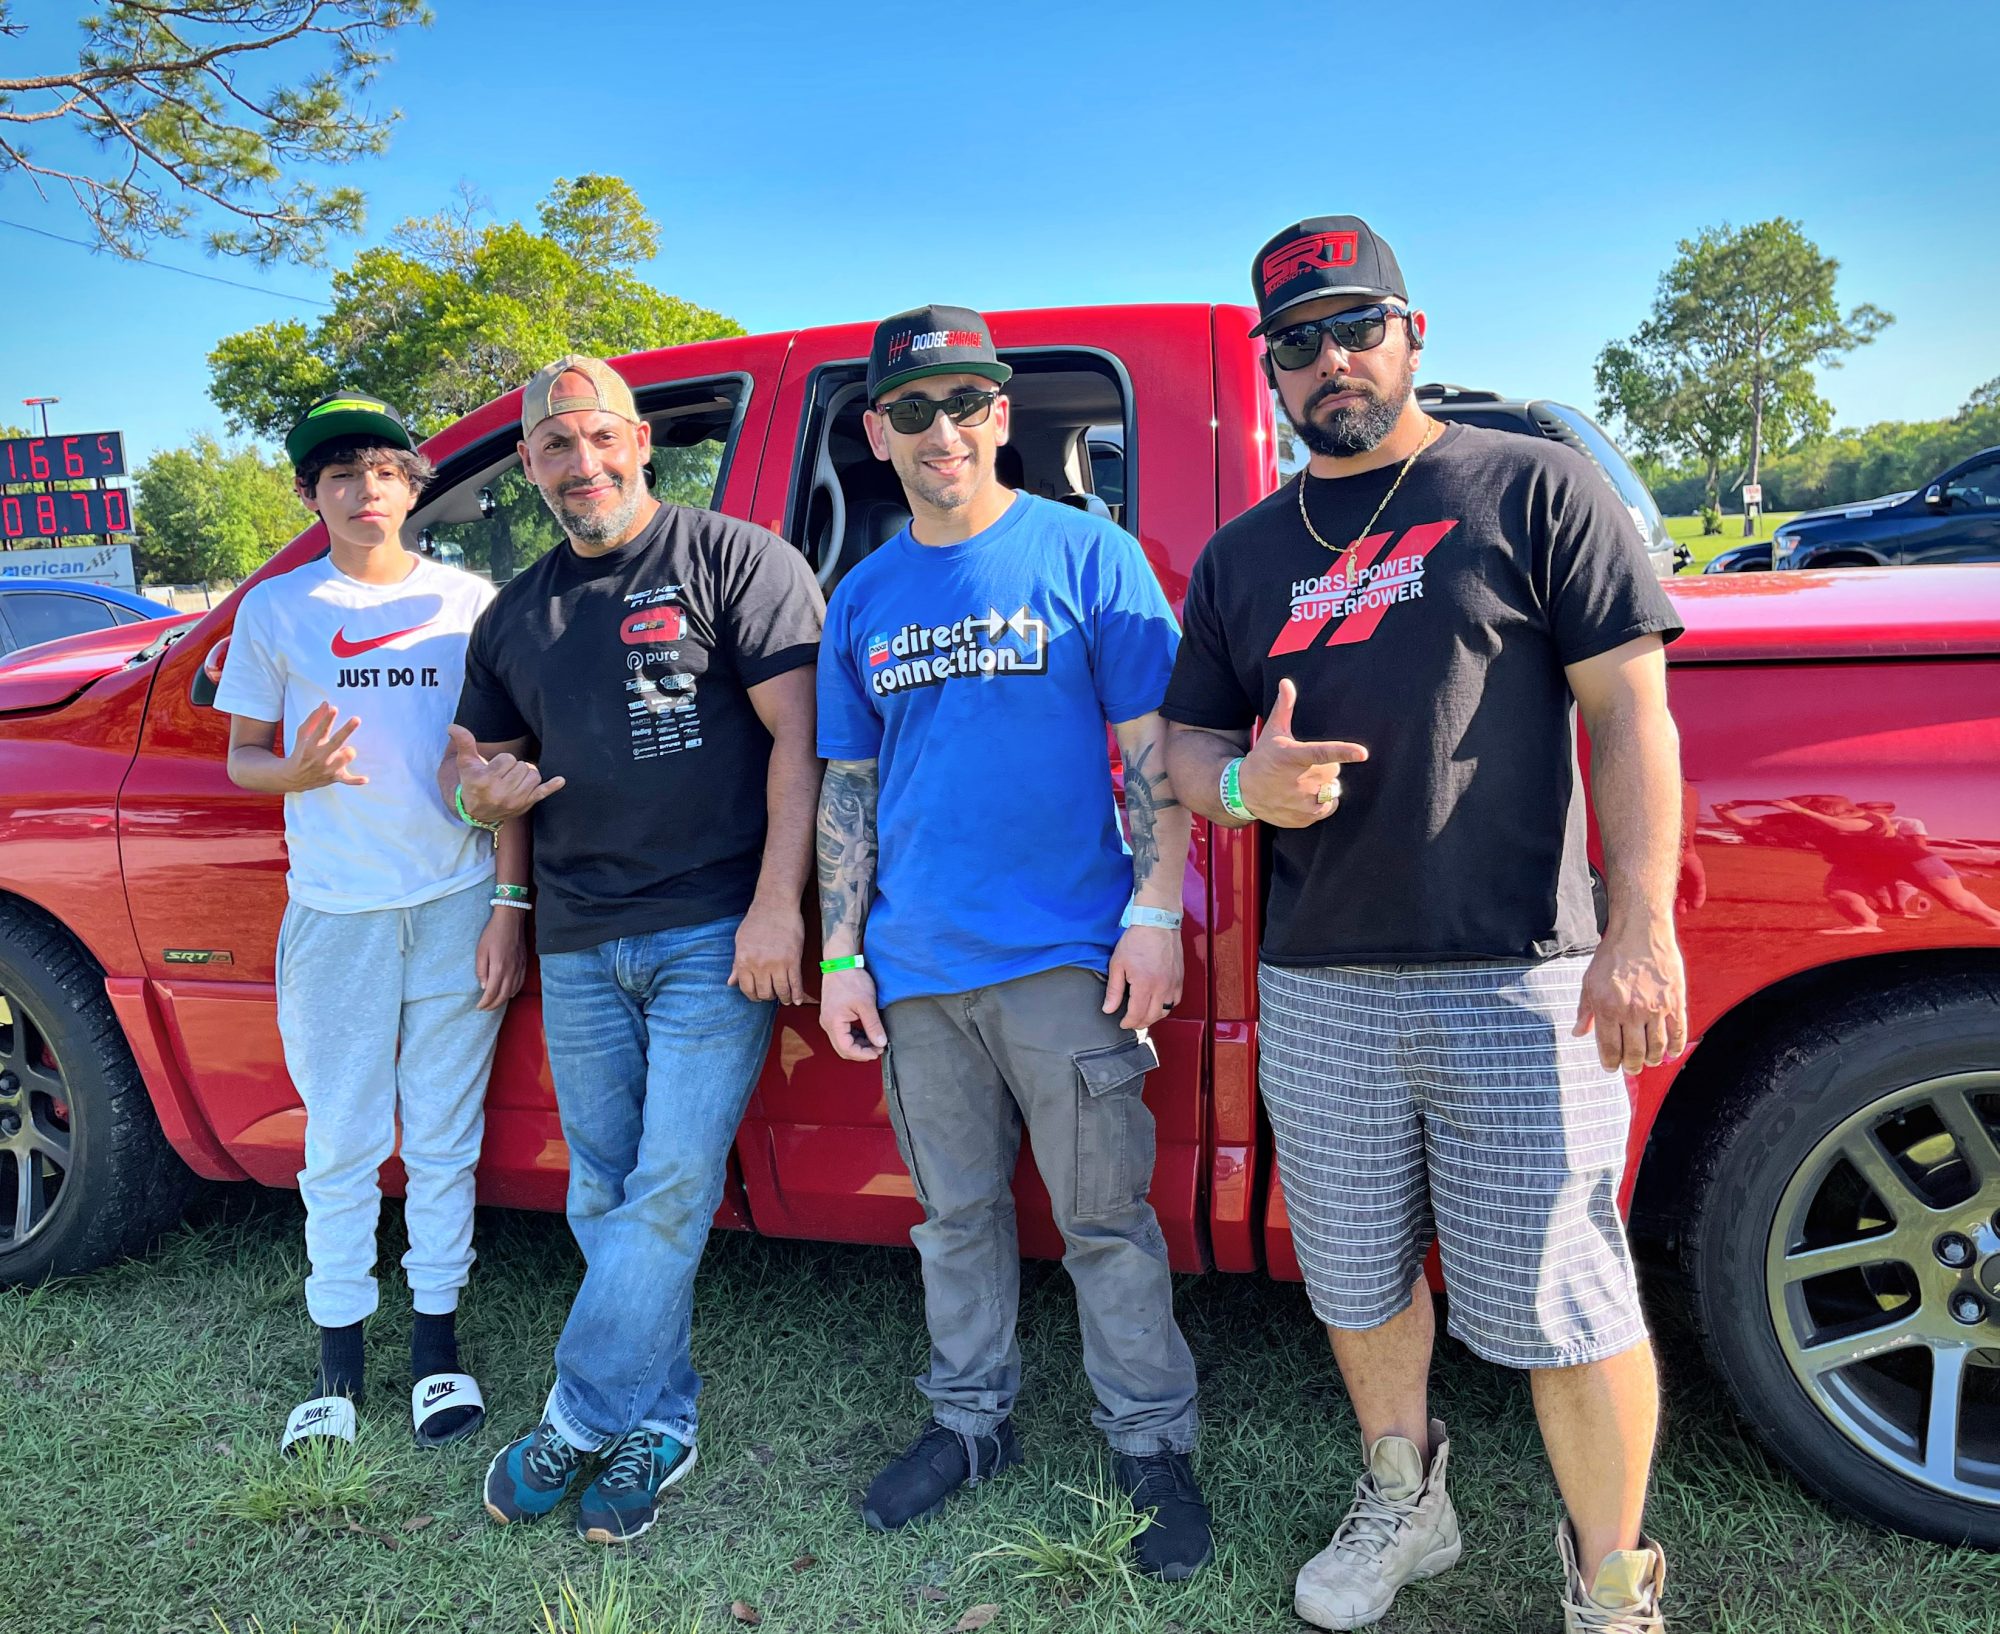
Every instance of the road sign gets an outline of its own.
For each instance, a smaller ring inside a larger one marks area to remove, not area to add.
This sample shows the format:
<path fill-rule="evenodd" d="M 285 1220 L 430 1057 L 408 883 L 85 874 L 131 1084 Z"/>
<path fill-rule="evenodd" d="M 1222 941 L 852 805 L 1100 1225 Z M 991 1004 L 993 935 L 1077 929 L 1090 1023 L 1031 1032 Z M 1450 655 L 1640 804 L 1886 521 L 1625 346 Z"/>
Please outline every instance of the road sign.
<path fill-rule="evenodd" d="M 78 546 L 41 549 L 18 549 L 0 553 L 0 583 L 17 578 L 60 579 L 103 584 L 126 589 L 136 588 L 131 546 L 127 545 Z"/>
<path fill-rule="evenodd" d="M 1762 489 L 1761 484 L 1750 483 L 1743 486 L 1742 493 L 1743 504 L 1747 507 L 1754 506 L 1761 507 L 1762 499 Z"/>

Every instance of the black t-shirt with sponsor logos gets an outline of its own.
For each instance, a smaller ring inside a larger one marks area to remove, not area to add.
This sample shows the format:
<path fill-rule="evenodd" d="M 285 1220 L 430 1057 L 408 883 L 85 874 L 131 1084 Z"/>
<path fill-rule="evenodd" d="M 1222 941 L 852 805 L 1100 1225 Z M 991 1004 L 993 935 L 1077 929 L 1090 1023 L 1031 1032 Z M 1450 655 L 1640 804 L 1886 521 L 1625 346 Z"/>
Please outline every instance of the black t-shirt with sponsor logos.
<path fill-rule="evenodd" d="M 1216 729 L 1245 729 L 1272 707 L 1282 677 L 1299 689 L 1293 732 L 1299 739 L 1358 741 L 1371 758 L 1344 771 L 1340 809 L 1307 830 L 1267 828 L 1272 870 L 1262 957 L 1275 965 L 1431 961 L 1491 957 L 1546 958 L 1590 949 L 1597 940 L 1567 666 L 1654 632 L 1671 641 L 1682 627 L 1650 567 L 1633 519 L 1589 460 L 1563 446 L 1509 432 L 1451 424 L 1417 460 L 1358 551 L 1350 584 L 1346 548 L 1396 481 L 1398 465 L 1337 481 L 1306 477 L 1306 507 L 1319 534 L 1343 547 L 1335 556 L 1306 532 L 1295 480 L 1217 532 L 1195 567 L 1185 605 L 1183 641 L 1163 711 L 1170 720 Z"/>
<path fill-rule="evenodd" d="M 798 550 L 768 531 L 712 512 L 665 504 L 632 541 L 592 559 L 561 543 L 505 586 L 472 630 L 457 720 L 483 742 L 529 738 L 543 775 L 567 780 L 533 812 L 537 947 L 544 953 L 585 949 L 615 937 L 708 922 L 744 911 L 755 890 L 766 826 L 766 780 L 771 740 L 747 695 L 750 687 L 815 662 L 825 607 L 815 579 Z"/>

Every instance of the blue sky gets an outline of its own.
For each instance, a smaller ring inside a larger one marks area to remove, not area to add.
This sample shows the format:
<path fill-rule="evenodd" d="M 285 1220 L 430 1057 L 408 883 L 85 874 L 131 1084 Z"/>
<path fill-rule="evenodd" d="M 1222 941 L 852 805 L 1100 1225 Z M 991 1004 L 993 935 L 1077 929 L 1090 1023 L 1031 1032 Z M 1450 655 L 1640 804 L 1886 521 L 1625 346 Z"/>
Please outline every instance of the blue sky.
<path fill-rule="evenodd" d="M 1639 324 L 1676 241 L 1706 225 L 1790 214 L 1841 264 L 1841 299 L 1887 307 L 1895 327 L 1823 382 L 1843 424 L 1948 414 L 2000 365 L 2000 110 L 1989 69 L 2000 60 L 2000 9 L 1983 0 L 1857 5 L 1848 0 L 1476 3 L 1442 0 L 1411 7 L 1027 2 L 969 7 L 603 0 L 574 8 L 500 0 L 434 0 L 435 27 L 399 38 L 373 98 L 404 113 L 389 156 L 355 175 L 370 193 L 370 240 L 471 180 L 504 217 L 527 217 L 555 176 L 607 171 L 629 179 L 663 226 L 653 282 L 763 329 L 873 317 L 928 299 L 1001 307 L 1138 300 L 1246 300 L 1250 254 L 1274 229 L 1307 213 L 1356 211 L 1390 239 L 1432 324 L 1427 376 L 1590 404 L 1595 353 Z M 57 393 L 56 430 L 126 429 L 135 458 L 222 423 L 206 396 L 205 354 L 223 334 L 311 308 L 278 297 L 325 295 L 324 273 L 211 261 L 193 244 L 162 246 L 158 260 L 259 286 L 241 291 L 130 265 L 0 227 L 0 420 L 24 418 L 20 397 Z M 0 218 L 84 237 L 71 210 L 0 174 Z M 15 11 L 36 33 L 4 58 L 39 62 L 34 39 L 64 41 L 85 5 L 26 0 Z"/>

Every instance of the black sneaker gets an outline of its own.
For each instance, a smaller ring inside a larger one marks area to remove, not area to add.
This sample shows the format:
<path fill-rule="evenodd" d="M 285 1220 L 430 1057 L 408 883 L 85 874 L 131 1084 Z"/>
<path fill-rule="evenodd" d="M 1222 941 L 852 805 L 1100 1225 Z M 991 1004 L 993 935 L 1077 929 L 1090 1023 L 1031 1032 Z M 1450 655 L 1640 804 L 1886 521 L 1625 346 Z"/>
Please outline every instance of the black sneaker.
<path fill-rule="evenodd" d="M 933 1513 L 961 1486 L 975 1485 L 1023 1462 L 1011 1420 L 1003 1420 L 992 1433 L 972 1437 L 933 1421 L 912 1445 L 876 1475 L 864 1499 L 864 1521 L 875 1531 L 896 1530 Z"/>
<path fill-rule="evenodd" d="M 1170 1582 L 1187 1579 L 1213 1556 L 1210 1513 L 1195 1478 L 1187 1454 L 1164 1452 L 1137 1456 L 1120 1454 L 1115 1457 L 1115 1479 L 1138 1512 L 1152 1511 L 1152 1523 L 1133 1541 L 1132 1550 L 1141 1572 Z"/>

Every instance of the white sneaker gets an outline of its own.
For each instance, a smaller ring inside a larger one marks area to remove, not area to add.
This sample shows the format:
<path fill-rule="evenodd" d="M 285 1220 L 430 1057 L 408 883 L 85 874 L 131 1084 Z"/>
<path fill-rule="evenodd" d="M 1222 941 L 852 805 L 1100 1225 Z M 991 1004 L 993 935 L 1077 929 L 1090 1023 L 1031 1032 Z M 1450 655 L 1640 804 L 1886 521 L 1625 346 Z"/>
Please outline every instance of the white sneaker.
<path fill-rule="evenodd" d="M 1295 1613 L 1304 1621 L 1327 1630 L 1350 1630 L 1370 1625 L 1385 1616 L 1402 1584 L 1440 1574 L 1458 1562 L 1462 1551 L 1459 1525 L 1445 1485 L 1448 1446 L 1445 1425 L 1435 1420 L 1429 1425 L 1433 1454 L 1428 1472 L 1414 1443 L 1402 1437 L 1384 1436 L 1370 1449 L 1368 1473 L 1356 1484 L 1356 1499 L 1328 1546 L 1299 1572 L 1295 1589 Z"/>
<path fill-rule="evenodd" d="M 1604 1559 L 1587 1591 L 1581 1579 L 1573 1529 L 1567 1518 L 1558 1525 L 1557 1541 L 1567 1580 L 1564 1601 L 1565 1634 L 1667 1634 L 1660 1606 L 1666 1571 L 1664 1554 L 1657 1544 L 1642 1536 L 1638 1550 L 1614 1551 Z"/>

